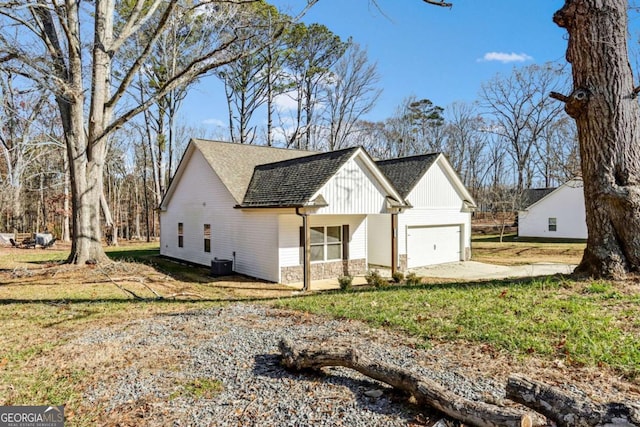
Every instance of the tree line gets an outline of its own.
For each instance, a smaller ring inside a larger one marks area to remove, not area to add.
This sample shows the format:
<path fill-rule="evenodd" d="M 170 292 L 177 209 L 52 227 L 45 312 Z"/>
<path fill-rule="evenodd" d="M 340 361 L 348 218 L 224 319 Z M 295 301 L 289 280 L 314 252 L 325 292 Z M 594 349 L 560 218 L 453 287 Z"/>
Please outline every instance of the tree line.
<path fill-rule="evenodd" d="M 407 95 L 391 117 L 381 121 L 368 121 L 363 118 L 374 107 L 381 92 L 376 64 L 369 61 L 366 50 L 351 39 L 343 40 L 321 24 L 303 25 L 264 2 L 251 2 L 242 9 L 225 12 L 235 18 L 235 41 L 224 48 L 233 60 L 220 62 L 210 74 L 223 81 L 228 109 L 228 135 L 213 135 L 204 128 L 185 127 L 177 120 L 181 105 L 190 87 L 202 77 L 193 78 L 168 90 L 163 90 L 179 71 L 203 55 L 208 42 L 221 39 L 224 30 L 212 25 L 211 19 L 195 13 L 172 14 L 146 62 L 131 78 L 128 95 L 135 105 L 154 100 L 142 113 L 111 134 L 105 146 L 100 203 L 105 235 L 112 244 L 119 238 L 156 238 L 160 232 L 155 208 L 159 205 L 189 138 L 214 136 L 234 142 L 321 151 L 362 144 L 373 156 L 382 159 L 442 151 L 485 211 L 514 210 L 520 208 L 518 194 L 531 186 L 556 186 L 578 173 L 579 158 L 574 127 L 559 105 L 548 98 L 548 93 L 566 86 L 564 70 L 556 63 L 514 68 L 510 74 L 498 75 L 483 84 L 476 102 L 440 107 L 427 98 Z M 0 229 L 8 231 L 51 231 L 66 241 L 71 235 L 71 173 L 65 145 L 65 128 L 57 113 L 54 96 L 37 81 L 4 67 L 0 72 L 2 123 L 0 135 L 4 157 L 0 170 L 2 211 Z M 148 45 L 149 32 L 141 32 L 123 45 L 125 59 L 139 58 L 141 49 Z M 114 13 L 119 16 L 133 13 L 124 2 Z M 123 75 L 126 67 L 116 69 Z"/>
<path fill-rule="evenodd" d="M 408 98 L 391 118 L 371 123 L 362 120 L 379 95 L 375 65 L 368 62 L 365 51 L 352 40 L 342 40 L 320 24 L 302 25 L 297 18 L 281 14 L 262 0 L 105 0 L 63 2 L 48 0 L 0 1 L 0 82 L 2 93 L 1 228 L 33 231 L 53 227 L 73 237 L 69 263 L 108 262 L 101 245 L 104 222 L 114 238 L 123 234 L 157 234 L 154 208 L 162 197 L 179 157 L 181 141 L 177 112 L 192 84 L 213 74 L 224 81 L 229 113 L 229 140 L 316 150 L 336 149 L 348 145 L 363 145 L 380 158 L 443 150 L 482 204 L 493 191 L 509 198 L 534 184 L 553 185 L 576 173 L 578 162 L 584 179 L 589 237 L 580 272 L 617 277 L 638 269 L 638 195 L 637 186 L 639 110 L 627 44 L 628 14 L 627 1 L 567 0 L 552 19 L 568 33 L 567 61 L 571 66 L 571 87 L 563 84 L 562 74 L 551 64 L 521 68 L 484 84 L 476 103 L 443 108 L 422 97 Z M 254 124 L 257 110 L 266 110 L 267 124 L 263 130 Z M 308 0 L 301 5 L 301 14 L 319 0 Z M 449 2 L 422 0 L 435 6 L 450 6 Z M 283 98 L 290 100 L 294 108 L 281 108 Z M 561 105 L 572 120 L 564 118 Z"/>

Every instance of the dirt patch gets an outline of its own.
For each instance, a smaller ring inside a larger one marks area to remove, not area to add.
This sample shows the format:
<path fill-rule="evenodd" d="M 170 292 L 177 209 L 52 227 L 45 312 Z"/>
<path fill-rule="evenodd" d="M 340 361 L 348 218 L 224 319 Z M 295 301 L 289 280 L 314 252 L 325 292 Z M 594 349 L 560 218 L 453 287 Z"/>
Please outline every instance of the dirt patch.
<path fill-rule="evenodd" d="M 472 241 L 472 259 L 475 261 L 503 265 L 517 265 L 541 263 L 578 264 L 582 257 L 585 247 L 585 243 L 558 243 L 518 242 L 502 242 L 483 241 Z"/>

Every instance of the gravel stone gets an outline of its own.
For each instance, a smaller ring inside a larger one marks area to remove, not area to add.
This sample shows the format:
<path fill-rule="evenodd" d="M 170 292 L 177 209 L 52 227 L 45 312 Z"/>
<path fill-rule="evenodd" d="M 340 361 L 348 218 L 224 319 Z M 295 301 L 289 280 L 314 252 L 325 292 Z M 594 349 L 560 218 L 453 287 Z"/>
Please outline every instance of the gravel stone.
<path fill-rule="evenodd" d="M 435 421 L 443 417 L 425 413 L 422 409 L 408 403 L 406 397 L 387 386 L 346 368 L 328 368 L 320 372 L 291 373 L 280 366 L 278 344 L 281 339 L 322 341 L 336 339 L 349 341 L 370 357 L 404 367 L 436 381 L 452 391 L 470 399 L 479 400 L 491 395 L 497 401 L 504 396 L 504 386 L 486 378 L 474 378 L 472 382 L 456 372 L 455 362 L 447 363 L 444 355 L 435 350 L 414 349 L 405 337 L 385 331 L 373 329 L 360 322 L 330 319 L 249 304 L 236 304 L 221 308 L 215 308 L 193 312 L 158 316 L 127 323 L 121 330 L 101 329 L 88 332 L 73 343 L 77 346 L 91 348 L 102 347 L 119 349 L 127 355 L 128 366 L 113 367 L 100 383 L 85 392 L 85 402 L 103 407 L 108 417 L 133 412 L 139 425 L 178 426 L 406 426 L 417 418 Z M 214 392 L 209 397 L 187 392 L 185 385 L 203 379 L 219 380 L 222 389 Z M 422 361 L 437 359 L 446 370 L 427 369 Z M 371 391 L 380 390 L 380 395 Z"/>

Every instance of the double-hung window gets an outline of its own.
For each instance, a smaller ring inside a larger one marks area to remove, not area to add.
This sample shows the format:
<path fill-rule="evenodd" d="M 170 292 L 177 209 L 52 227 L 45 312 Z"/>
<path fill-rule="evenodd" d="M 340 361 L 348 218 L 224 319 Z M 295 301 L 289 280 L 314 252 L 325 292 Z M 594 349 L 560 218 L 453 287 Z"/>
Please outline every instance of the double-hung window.
<path fill-rule="evenodd" d="M 179 222 L 181 223 L 178 223 L 178 247 L 180 248 L 184 247 L 184 237 L 183 232 L 184 230 L 183 223 Z"/>
<path fill-rule="evenodd" d="M 548 231 L 553 231 L 553 232 L 557 231 L 557 218 L 553 217 L 549 217 L 548 220 Z"/>
<path fill-rule="evenodd" d="M 311 262 L 320 261 L 341 260 L 343 255 L 342 250 L 343 245 L 342 226 L 322 226 L 318 227 L 310 227 L 311 237 L 310 245 L 311 249 Z"/>

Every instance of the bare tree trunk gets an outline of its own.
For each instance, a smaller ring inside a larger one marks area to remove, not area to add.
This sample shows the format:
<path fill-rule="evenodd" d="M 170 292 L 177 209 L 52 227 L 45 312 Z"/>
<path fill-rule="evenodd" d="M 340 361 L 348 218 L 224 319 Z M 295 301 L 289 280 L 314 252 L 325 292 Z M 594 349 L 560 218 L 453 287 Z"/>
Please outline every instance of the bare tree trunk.
<path fill-rule="evenodd" d="M 627 49 L 627 0 L 566 0 L 565 4 L 554 16 L 554 22 L 569 32 L 567 59 L 572 65 L 574 91 L 568 96 L 555 93 L 551 96 L 566 102 L 565 110 L 576 121 L 580 146 L 588 235 L 587 245 L 582 261 L 575 271 L 594 276 L 621 278 L 628 272 L 637 271 L 640 267 L 640 122 L 640 111 Z"/>
<path fill-rule="evenodd" d="M 582 427 L 592 426 L 627 427 L 640 425 L 640 405 L 627 403 L 619 403 L 595 404 L 589 401 L 570 396 L 553 387 L 540 382 L 531 380 L 518 375 L 511 375 L 508 380 L 506 391 L 507 398 L 524 405 L 544 415 L 561 427 Z"/>
<path fill-rule="evenodd" d="M 88 130 L 85 134 L 84 96 L 82 76 L 83 63 L 80 54 L 81 48 L 79 39 L 71 39 L 76 45 L 69 47 L 70 61 L 67 69 L 70 85 L 73 89 L 73 97 L 56 97 L 60 108 L 69 160 L 72 195 L 72 212 L 73 236 L 71 252 L 67 262 L 81 264 L 88 262 L 105 262 L 109 260 L 104 252 L 101 242 L 100 211 L 100 198 L 103 192 L 103 168 L 106 151 L 106 138 L 101 137 L 111 112 L 105 106 L 109 92 L 110 58 L 105 49 L 110 40 L 107 27 L 112 23 L 108 16 L 108 2 L 98 2 L 96 6 L 95 29 L 95 40 L 96 46 L 93 51 L 93 61 L 91 85 L 91 103 Z M 68 18 L 70 30 L 73 34 L 80 34 L 80 7 L 76 4 L 71 7 Z"/>
<path fill-rule="evenodd" d="M 150 243 L 150 237 L 151 233 L 149 215 L 150 215 L 149 206 L 149 201 L 147 183 L 147 155 L 146 146 L 143 141 L 142 145 L 143 153 L 143 191 L 144 203 L 145 219 L 146 237 L 146 241 Z"/>
<path fill-rule="evenodd" d="M 63 193 L 64 197 L 63 204 L 63 212 L 62 231 L 61 240 L 64 242 L 71 242 L 70 229 L 70 216 L 69 193 L 69 164 L 67 156 L 63 153 L 64 180 L 64 184 Z"/>

